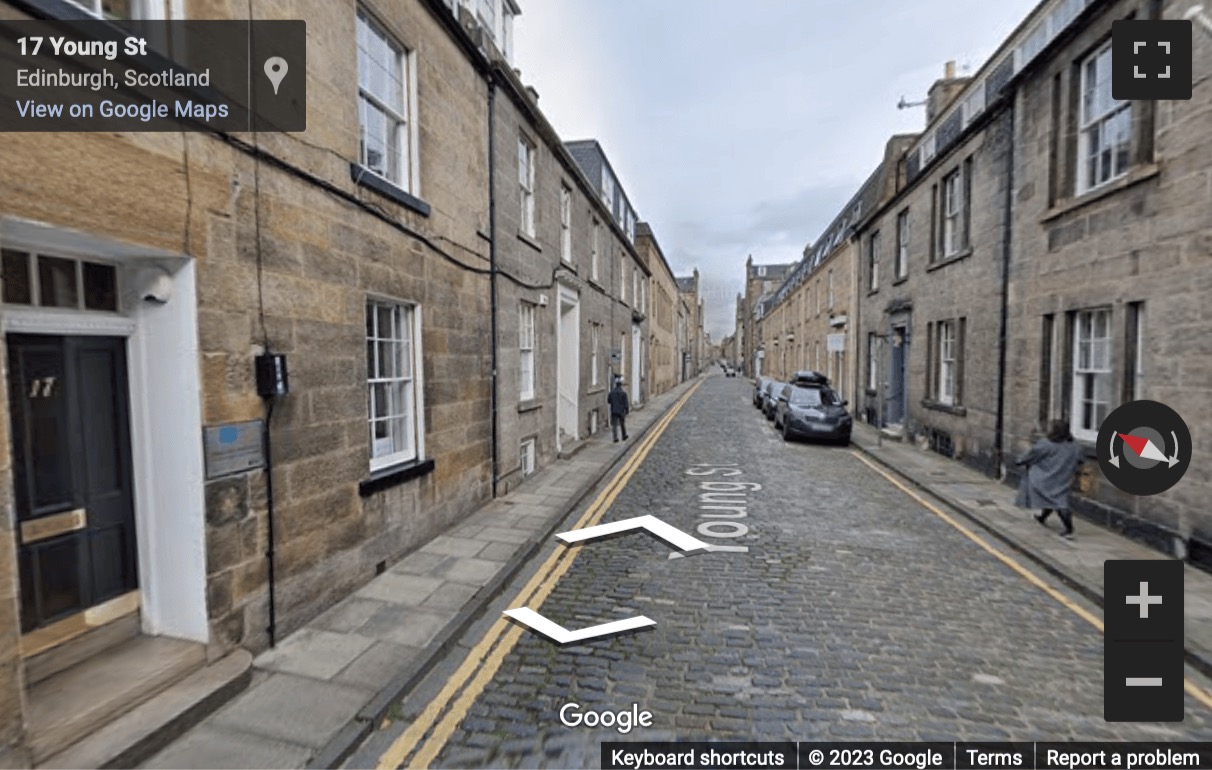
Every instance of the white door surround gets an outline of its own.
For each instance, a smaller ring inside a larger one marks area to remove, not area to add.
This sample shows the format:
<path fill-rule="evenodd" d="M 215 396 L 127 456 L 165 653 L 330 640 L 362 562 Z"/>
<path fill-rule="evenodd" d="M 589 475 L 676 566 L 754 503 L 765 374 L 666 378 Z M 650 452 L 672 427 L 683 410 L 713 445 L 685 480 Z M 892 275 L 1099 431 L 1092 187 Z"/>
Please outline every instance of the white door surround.
<path fill-rule="evenodd" d="M 143 631 L 150 635 L 165 635 L 203 643 L 210 641 L 206 607 L 206 578 L 204 476 L 195 265 L 190 257 L 41 223 L 0 218 L 0 244 L 6 248 L 109 262 L 118 265 L 122 313 L 98 313 L 17 306 L 0 306 L 0 332 L 126 336 L 130 403 L 130 424 Z"/>
<path fill-rule="evenodd" d="M 576 441 L 579 436 L 579 413 L 578 398 L 580 387 L 580 358 L 579 295 L 573 288 L 560 284 L 557 304 L 557 450 L 561 452 L 566 445 Z"/>

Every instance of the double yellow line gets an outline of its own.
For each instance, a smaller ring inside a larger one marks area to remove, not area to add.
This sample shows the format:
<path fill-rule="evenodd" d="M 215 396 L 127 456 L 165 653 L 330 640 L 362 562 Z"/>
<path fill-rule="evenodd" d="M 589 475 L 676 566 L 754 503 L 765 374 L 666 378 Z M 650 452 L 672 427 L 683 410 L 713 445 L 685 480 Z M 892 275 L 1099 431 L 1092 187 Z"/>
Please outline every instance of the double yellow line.
<path fill-rule="evenodd" d="M 522 635 L 524 629 L 502 618 L 497 620 L 450 678 L 442 689 L 417 718 L 380 758 L 377 767 L 381 770 L 400 767 L 407 759 L 410 767 L 430 767 L 454 731 L 497 672 Z M 634 474 L 668 426 L 699 386 L 701 381 L 683 395 L 646 436 L 637 449 L 588 508 L 573 528 L 581 529 L 598 523 Z M 572 564 L 580 550 L 575 548 L 559 548 L 550 556 L 510 603 L 511 607 L 527 606 L 537 611 Z"/>
<path fill-rule="evenodd" d="M 935 505 L 927 500 L 882 468 L 856 451 L 852 451 L 852 454 L 908 496 L 953 527 L 970 540 L 989 553 L 1019 575 L 1096 628 L 1101 634 L 1106 631 L 1102 620 L 1075 602 L 1016 561 L 992 546 L 988 542 Z M 1212 709 L 1212 694 L 1185 677 L 1184 688 L 1187 693 L 1207 708 Z"/>

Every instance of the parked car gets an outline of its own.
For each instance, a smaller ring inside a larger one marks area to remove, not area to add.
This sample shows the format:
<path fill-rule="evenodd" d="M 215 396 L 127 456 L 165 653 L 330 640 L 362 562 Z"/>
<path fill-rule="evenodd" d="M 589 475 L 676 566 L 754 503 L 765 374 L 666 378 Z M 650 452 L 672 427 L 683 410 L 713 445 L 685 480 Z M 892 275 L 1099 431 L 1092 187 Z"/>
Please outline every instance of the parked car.
<path fill-rule="evenodd" d="M 731 366 L 725 366 L 724 371 L 726 377 L 736 377 L 736 369 Z"/>
<path fill-rule="evenodd" d="M 786 383 L 771 378 L 767 383 L 763 393 L 763 399 L 762 410 L 767 420 L 774 420 L 778 397 Z"/>
<path fill-rule="evenodd" d="M 823 376 L 799 378 L 797 372 L 797 379 L 783 387 L 776 404 L 775 428 L 781 430 L 785 442 L 797 437 L 831 439 L 847 445 L 850 441 L 853 419 L 845 408 L 849 402 L 839 397 L 829 386 L 827 379 Z"/>
<path fill-rule="evenodd" d="M 762 408 L 764 403 L 764 390 L 771 378 L 765 376 L 761 376 L 757 380 L 754 388 L 752 400 L 755 408 Z"/>

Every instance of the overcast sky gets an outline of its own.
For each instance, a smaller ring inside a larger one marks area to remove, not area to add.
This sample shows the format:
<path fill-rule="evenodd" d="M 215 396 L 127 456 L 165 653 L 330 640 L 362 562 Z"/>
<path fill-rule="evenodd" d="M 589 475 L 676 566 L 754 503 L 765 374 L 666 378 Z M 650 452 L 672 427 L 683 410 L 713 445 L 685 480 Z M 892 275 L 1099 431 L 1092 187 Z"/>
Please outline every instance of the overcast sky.
<path fill-rule="evenodd" d="M 889 135 L 922 130 L 924 108 L 896 109 L 898 99 L 921 100 L 948 60 L 957 60 L 961 74 L 973 74 L 1036 4 L 1034 0 L 521 0 L 522 13 L 515 25 L 515 59 L 524 81 L 538 90 L 542 109 L 564 140 L 598 138 L 642 220 L 650 223 L 674 273 L 684 275 L 699 267 L 707 309 L 707 329 L 716 342 L 734 330 L 735 296 L 744 283 L 744 262 L 750 253 L 757 262 L 790 262 L 800 258 L 804 245 L 815 239 L 876 166 Z"/>

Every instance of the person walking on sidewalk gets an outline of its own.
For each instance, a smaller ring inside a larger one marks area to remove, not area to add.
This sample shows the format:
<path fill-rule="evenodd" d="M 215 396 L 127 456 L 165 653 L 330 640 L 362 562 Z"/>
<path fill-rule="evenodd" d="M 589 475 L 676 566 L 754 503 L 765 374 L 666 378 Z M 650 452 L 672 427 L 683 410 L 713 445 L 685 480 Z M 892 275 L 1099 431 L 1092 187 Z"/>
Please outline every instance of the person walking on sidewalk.
<path fill-rule="evenodd" d="M 1056 511 L 1062 523 L 1063 529 L 1061 537 L 1072 540 L 1074 532 L 1069 502 L 1069 496 L 1072 482 L 1081 461 L 1082 451 L 1072 436 L 1067 420 L 1056 420 L 1051 423 L 1048 435 L 1036 443 L 1032 449 L 1016 461 L 1017 466 L 1026 466 L 1026 471 L 1022 476 L 1015 504 L 1019 507 L 1043 510 L 1034 517 L 1042 525 L 1046 525 L 1046 521 L 1052 512 Z"/>
<path fill-rule="evenodd" d="M 621 377 L 616 377 L 614 387 L 608 395 L 608 401 L 610 409 L 613 439 L 617 444 L 621 432 L 623 441 L 628 439 L 625 423 L 625 417 L 629 412 L 629 401 L 627 393 L 623 388 L 623 381 Z"/>

